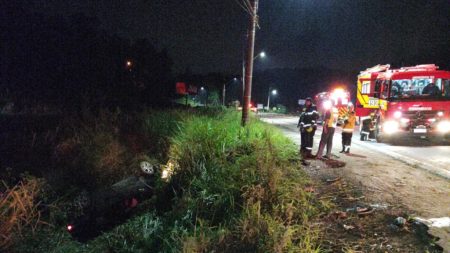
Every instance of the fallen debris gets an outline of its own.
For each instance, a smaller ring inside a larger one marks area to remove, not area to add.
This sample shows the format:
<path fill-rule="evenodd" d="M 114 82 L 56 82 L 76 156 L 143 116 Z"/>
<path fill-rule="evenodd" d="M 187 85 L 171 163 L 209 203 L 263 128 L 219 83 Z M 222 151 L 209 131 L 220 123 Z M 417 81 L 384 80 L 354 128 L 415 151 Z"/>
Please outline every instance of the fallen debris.
<path fill-rule="evenodd" d="M 446 227 L 450 227 L 450 217 L 433 218 L 429 219 L 424 219 L 419 217 L 415 217 L 414 220 L 418 221 L 428 226 L 429 227 L 436 227 L 441 228 Z"/>
<path fill-rule="evenodd" d="M 397 217 L 394 221 L 394 225 L 396 225 L 400 227 L 403 227 L 407 222 L 407 220 L 405 218 L 401 217 Z"/>
<path fill-rule="evenodd" d="M 333 183 L 341 180 L 341 177 L 337 177 L 332 179 L 327 179 L 326 182 L 329 183 Z"/>
<path fill-rule="evenodd" d="M 350 225 L 343 224 L 344 229 L 347 230 L 351 230 L 355 228 L 354 226 Z"/>
<path fill-rule="evenodd" d="M 304 191 L 307 192 L 311 193 L 315 192 L 315 188 L 311 186 L 308 186 L 304 188 Z"/>
<path fill-rule="evenodd" d="M 380 210 L 384 210 L 388 208 L 388 205 L 386 204 L 370 204 L 369 206 L 373 209 Z"/>

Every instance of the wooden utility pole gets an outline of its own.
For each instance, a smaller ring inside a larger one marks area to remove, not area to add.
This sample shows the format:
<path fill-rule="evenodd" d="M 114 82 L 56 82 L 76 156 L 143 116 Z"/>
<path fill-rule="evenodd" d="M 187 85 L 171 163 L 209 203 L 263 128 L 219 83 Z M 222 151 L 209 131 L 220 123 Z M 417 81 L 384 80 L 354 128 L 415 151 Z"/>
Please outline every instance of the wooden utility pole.
<path fill-rule="evenodd" d="M 226 88 L 226 83 L 223 84 L 222 97 L 222 106 L 225 106 L 225 102 Z"/>
<path fill-rule="evenodd" d="M 243 101 L 242 116 L 242 126 L 244 126 L 248 123 L 248 119 L 249 107 L 251 99 L 252 78 L 253 72 L 254 49 L 255 37 L 255 32 L 258 21 L 257 11 L 258 9 L 258 4 L 259 0 L 252 0 L 251 5 L 251 11 L 249 21 L 247 48 L 247 55 L 245 67 L 245 85 Z"/>

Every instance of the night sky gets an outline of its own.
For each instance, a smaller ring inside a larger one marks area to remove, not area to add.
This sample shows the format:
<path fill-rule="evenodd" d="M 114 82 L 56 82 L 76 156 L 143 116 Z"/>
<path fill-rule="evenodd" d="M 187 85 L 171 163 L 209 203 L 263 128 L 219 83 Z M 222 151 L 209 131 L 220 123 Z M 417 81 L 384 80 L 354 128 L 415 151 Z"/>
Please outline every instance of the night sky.
<path fill-rule="evenodd" d="M 267 58 L 256 62 L 255 69 L 285 68 L 323 66 L 339 69 L 361 70 L 374 65 L 388 63 L 400 65 L 409 64 L 416 58 L 426 62 L 414 62 L 414 64 L 432 63 L 449 64 L 450 38 L 450 1 L 446 0 L 394 0 L 260 0 L 260 27 L 256 36 L 256 51 L 266 50 Z M 247 13 L 237 4 L 243 0 L 73 0 L 57 0 L 47 1 L 39 0 L 34 2 L 33 10 L 54 14 L 67 14 L 81 12 L 98 18 L 106 30 L 132 39 L 142 37 L 148 38 L 160 48 L 167 48 L 171 57 L 175 63 L 175 72 L 184 72 L 187 67 L 196 73 L 217 72 L 231 72 L 240 73 L 244 39 L 247 23 Z"/>

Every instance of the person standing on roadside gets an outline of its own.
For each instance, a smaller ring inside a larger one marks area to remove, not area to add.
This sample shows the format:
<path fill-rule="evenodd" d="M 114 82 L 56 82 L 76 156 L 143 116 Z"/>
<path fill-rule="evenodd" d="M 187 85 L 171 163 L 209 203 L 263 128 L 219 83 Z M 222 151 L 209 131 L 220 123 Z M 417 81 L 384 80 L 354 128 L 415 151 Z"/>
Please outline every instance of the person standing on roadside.
<path fill-rule="evenodd" d="M 312 99 L 309 97 L 305 99 L 305 105 L 300 115 L 299 121 L 297 126 L 300 131 L 301 141 L 301 145 L 300 152 L 303 157 L 310 157 L 311 155 L 313 144 L 313 139 L 317 126 L 316 122 L 318 117 L 318 113 L 314 107 L 313 108 Z"/>
<path fill-rule="evenodd" d="M 350 149 L 352 136 L 356 121 L 356 118 L 353 104 L 349 104 L 348 107 L 348 111 L 346 116 L 344 120 L 344 123 L 342 127 L 342 151 L 339 153 L 350 153 Z"/>
<path fill-rule="evenodd" d="M 326 111 L 324 120 L 322 133 L 318 151 L 316 157 L 318 159 L 322 159 L 322 156 L 325 147 L 326 145 L 327 150 L 326 154 L 323 158 L 330 159 L 331 159 L 331 153 L 334 134 L 338 119 L 339 114 L 338 113 L 338 109 L 334 106 L 332 101 L 329 101 L 329 107 Z"/>

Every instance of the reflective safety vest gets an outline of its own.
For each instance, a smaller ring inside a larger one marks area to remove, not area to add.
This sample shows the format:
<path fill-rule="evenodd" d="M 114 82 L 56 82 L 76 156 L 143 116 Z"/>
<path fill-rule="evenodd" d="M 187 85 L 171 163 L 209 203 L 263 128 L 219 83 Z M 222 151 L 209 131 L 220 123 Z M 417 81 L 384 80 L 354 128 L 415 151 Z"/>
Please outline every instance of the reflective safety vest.
<path fill-rule="evenodd" d="M 348 133 L 352 133 L 354 129 L 356 121 L 355 111 L 349 111 L 345 117 L 344 119 L 344 123 L 342 127 L 344 129 L 341 131 Z"/>
<path fill-rule="evenodd" d="M 327 120 L 327 126 L 335 128 L 337 125 L 339 114 L 338 108 L 332 107 L 332 109 L 328 112 L 327 113 L 329 116 Z"/>
<path fill-rule="evenodd" d="M 310 132 L 314 129 L 313 128 L 315 129 L 317 125 L 316 121 L 318 117 L 318 113 L 314 107 L 310 106 L 303 108 L 303 109 L 299 119 L 298 126 L 299 127 L 305 128 L 308 132 Z"/>
<path fill-rule="evenodd" d="M 345 119 L 349 113 L 349 109 L 346 107 L 339 107 L 339 119 L 341 119 L 345 120 Z"/>

